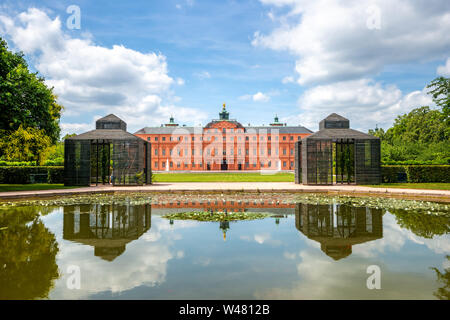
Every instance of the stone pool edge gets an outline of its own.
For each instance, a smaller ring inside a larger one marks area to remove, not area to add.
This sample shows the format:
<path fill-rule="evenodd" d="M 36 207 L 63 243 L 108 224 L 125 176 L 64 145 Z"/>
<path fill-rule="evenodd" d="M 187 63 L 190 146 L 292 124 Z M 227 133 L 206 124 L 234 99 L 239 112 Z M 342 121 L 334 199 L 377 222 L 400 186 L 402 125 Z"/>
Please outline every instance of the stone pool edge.
<path fill-rule="evenodd" d="M 201 182 L 197 183 L 156 183 L 152 185 L 140 186 L 105 186 L 83 187 L 71 189 L 20 191 L 0 192 L 0 200 L 10 200 L 28 198 L 34 198 L 81 195 L 85 194 L 135 192 L 164 193 L 202 192 L 211 193 L 229 193 L 242 192 L 263 193 L 274 192 L 297 193 L 320 193 L 360 196 L 396 197 L 435 201 L 450 202 L 450 191 L 444 190 L 409 189 L 387 188 L 377 188 L 351 185 L 353 186 L 312 186 L 300 185 L 289 182 L 227 182 L 223 183 L 209 182 Z"/>

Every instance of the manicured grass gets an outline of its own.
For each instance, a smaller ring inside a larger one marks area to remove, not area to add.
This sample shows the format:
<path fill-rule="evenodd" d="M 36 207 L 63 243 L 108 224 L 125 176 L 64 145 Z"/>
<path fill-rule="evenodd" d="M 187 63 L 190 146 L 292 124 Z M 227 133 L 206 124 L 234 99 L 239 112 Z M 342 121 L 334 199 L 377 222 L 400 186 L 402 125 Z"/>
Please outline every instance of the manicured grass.
<path fill-rule="evenodd" d="M 370 187 L 383 188 L 396 188 L 415 189 L 421 189 L 442 190 L 450 190 L 450 183 L 388 183 L 386 184 L 374 185 L 370 185 Z"/>
<path fill-rule="evenodd" d="M 154 182 L 294 182 L 294 173 L 279 173 L 271 175 L 256 173 L 156 173 L 154 176 Z"/>
<path fill-rule="evenodd" d="M 0 184 L 0 192 L 17 191 L 43 190 L 62 189 L 66 189 L 75 188 L 77 187 L 65 186 L 62 184 Z"/>

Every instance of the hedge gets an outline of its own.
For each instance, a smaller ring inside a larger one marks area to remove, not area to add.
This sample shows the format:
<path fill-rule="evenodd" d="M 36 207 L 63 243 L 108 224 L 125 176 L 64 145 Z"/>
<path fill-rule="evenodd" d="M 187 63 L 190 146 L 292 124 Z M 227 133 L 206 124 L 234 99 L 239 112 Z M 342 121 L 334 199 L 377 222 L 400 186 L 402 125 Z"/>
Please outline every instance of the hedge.
<path fill-rule="evenodd" d="M 385 183 L 406 182 L 398 180 L 404 175 L 407 183 L 416 183 L 437 182 L 450 183 L 450 165 L 409 165 L 401 166 L 397 165 L 395 166 L 382 166 L 382 182 Z"/>
<path fill-rule="evenodd" d="M 403 182 L 398 180 L 404 175 L 406 182 L 412 183 L 439 182 L 450 183 L 450 165 L 432 165 L 428 166 L 420 165 L 401 166 L 398 165 L 394 166 L 382 166 L 382 182 L 385 183 Z M 64 167 L 60 166 L 0 166 L 0 183 L 5 184 L 27 184 L 31 183 L 30 174 L 46 174 L 47 176 L 46 183 L 64 183 Z"/>
<path fill-rule="evenodd" d="M 46 181 L 48 183 L 64 183 L 64 167 L 60 166 L 24 166 L 20 167 L 14 166 L 0 166 L 0 183 L 5 184 L 27 184 L 31 183 L 31 174 L 47 174 Z"/>
<path fill-rule="evenodd" d="M 35 161 L 8 161 L 0 160 L 0 166 L 16 166 L 22 167 L 33 166 L 37 166 Z M 56 158 L 58 159 L 44 161 L 44 165 L 42 166 L 63 166 L 64 164 L 64 159 L 62 158 Z"/>

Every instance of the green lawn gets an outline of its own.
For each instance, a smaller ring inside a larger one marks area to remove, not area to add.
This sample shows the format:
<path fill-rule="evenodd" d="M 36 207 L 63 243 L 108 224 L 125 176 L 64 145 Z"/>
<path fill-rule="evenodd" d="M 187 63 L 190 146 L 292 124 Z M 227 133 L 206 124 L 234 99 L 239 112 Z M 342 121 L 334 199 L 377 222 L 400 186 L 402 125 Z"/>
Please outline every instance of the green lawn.
<path fill-rule="evenodd" d="M 17 191 L 41 190 L 62 189 L 66 189 L 75 188 L 77 187 L 65 186 L 62 184 L 0 184 L 0 192 Z"/>
<path fill-rule="evenodd" d="M 154 182 L 294 182 L 294 173 L 279 173 L 271 175 L 265 175 L 258 173 L 158 173 L 154 175 Z"/>
<path fill-rule="evenodd" d="M 370 187 L 381 188 L 396 188 L 415 189 L 422 189 L 443 190 L 450 190 L 450 183 L 385 183 L 387 184 L 373 185 L 369 185 Z"/>

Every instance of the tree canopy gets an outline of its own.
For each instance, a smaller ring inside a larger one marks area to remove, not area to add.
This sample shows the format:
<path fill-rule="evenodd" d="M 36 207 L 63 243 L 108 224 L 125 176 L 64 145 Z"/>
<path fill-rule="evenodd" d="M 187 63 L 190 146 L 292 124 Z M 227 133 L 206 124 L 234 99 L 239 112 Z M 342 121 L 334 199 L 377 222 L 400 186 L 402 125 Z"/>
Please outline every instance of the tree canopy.
<path fill-rule="evenodd" d="M 56 96 L 53 92 L 53 88 L 48 88 L 44 82 L 44 78 L 30 71 L 22 53 L 14 53 L 8 50 L 7 42 L 0 37 L 0 108 L 2 111 L 0 114 L 0 128 L 2 137 L 10 135 L 21 127 L 25 129 L 30 128 L 41 130 L 45 135 L 49 137 L 52 144 L 58 141 L 60 133 L 59 121 L 61 114 L 62 106 L 57 103 Z"/>
<path fill-rule="evenodd" d="M 441 77 L 435 79 L 427 87 L 432 89 L 429 93 L 433 96 L 433 101 L 439 109 L 433 109 L 428 106 L 421 106 L 412 110 L 406 114 L 400 115 L 396 118 L 392 127 L 385 131 L 381 128 L 377 128 L 373 130 L 369 130 L 369 133 L 380 138 L 382 145 L 382 162 L 387 163 L 394 161 L 408 161 L 412 160 L 422 162 L 429 162 L 439 164 L 446 164 L 450 163 L 450 127 L 449 123 L 450 97 L 450 79 Z"/>

